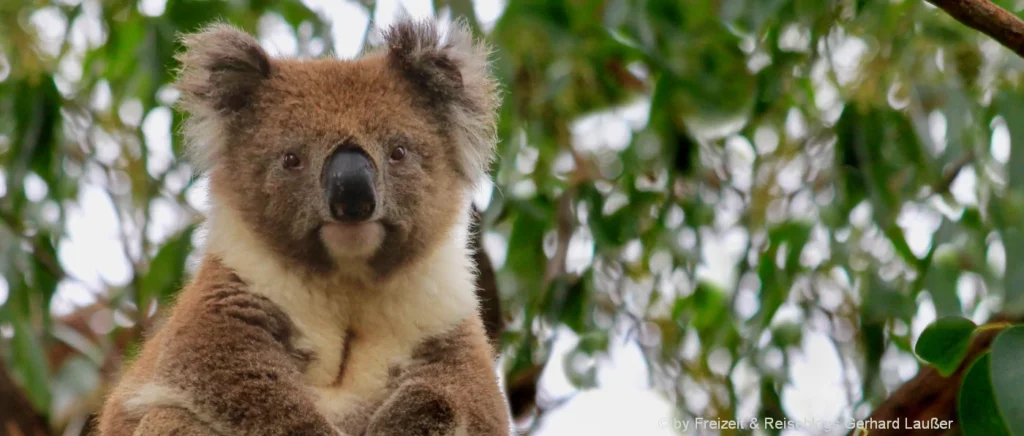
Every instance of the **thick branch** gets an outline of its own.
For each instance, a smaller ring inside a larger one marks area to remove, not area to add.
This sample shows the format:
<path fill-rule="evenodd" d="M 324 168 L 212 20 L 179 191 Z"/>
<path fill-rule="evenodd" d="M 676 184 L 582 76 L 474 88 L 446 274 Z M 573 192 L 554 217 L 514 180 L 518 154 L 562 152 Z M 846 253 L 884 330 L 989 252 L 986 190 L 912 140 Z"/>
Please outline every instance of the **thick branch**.
<path fill-rule="evenodd" d="M 965 25 L 989 36 L 1024 58 L 1024 22 L 1011 13 L 994 4 L 988 0 L 926 0 L 940 8 L 958 21 Z"/>
<path fill-rule="evenodd" d="M 932 366 L 923 365 L 918 374 L 890 394 L 887 399 L 877 406 L 869 418 L 876 421 L 924 422 L 934 419 L 953 422 L 952 429 L 938 429 L 916 431 L 914 435 L 949 436 L 961 434 L 957 405 L 957 398 L 963 377 L 971 363 L 988 349 L 1001 329 L 990 329 L 978 333 L 974 338 L 966 357 L 956 371 L 948 377 L 941 376 Z M 895 428 L 893 429 L 874 429 L 870 431 L 870 436 L 894 436 L 906 434 L 906 429 Z M 989 323 L 1018 323 L 1022 320 L 1018 317 L 1011 317 L 1000 315 L 993 318 Z M 853 436 L 857 431 L 852 431 L 847 434 Z"/>

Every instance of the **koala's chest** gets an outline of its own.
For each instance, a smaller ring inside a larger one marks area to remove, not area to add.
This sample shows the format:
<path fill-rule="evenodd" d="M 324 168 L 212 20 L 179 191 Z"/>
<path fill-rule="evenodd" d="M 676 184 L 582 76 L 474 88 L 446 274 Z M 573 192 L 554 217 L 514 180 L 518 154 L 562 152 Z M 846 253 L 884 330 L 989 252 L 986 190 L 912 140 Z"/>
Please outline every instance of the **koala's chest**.
<path fill-rule="evenodd" d="M 406 317 L 399 316 L 385 307 L 365 307 L 358 311 L 329 313 L 315 309 L 290 313 L 298 331 L 294 346 L 307 352 L 310 359 L 304 371 L 304 380 L 316 396 L 318 408 L 335 422 L 351 421 L 372 412 L 394 388 L 397 371 L 412 361 L 413 351 L 426 337 L 434 333 Z"/>
<path fill-rule="evenodd" d="M 301 289 L 298 282 L 290 286 L 253 286 L 255 290 L 277 303 L 295 326 L 292 346 L 310 357 L 303 368 L 303 381 L 315 397 L 319 410 L 335 423 L 346 423 L 343 428 L 358 428 L 358 424 L 346 425 L 364 420 L 401 384 L 401 375 L 422 362 L 417 356 L 425 342 L 448 332 L 476 313 L 476 303 L 474 289 L 465 268 L 456 262 L 450 272 L 442 269 L 408 279 L 397 280 L 388 288 L 375 289 L 371 292 L 359 292 L 342 289 Z"/>
<path fill-rule="evenodd" d="M 411 362 L 411 350 L 414 345 L 394 336 L 374 335 L 364 335 L 356 330 L 349 331 L 342 347 L 342 352 L 337 363 L 335 378 L 330 384 L 318 384 L 314 382 L 313 372 L 307 373 L 307 379 L 316 394 L 319 409 L 335 422 L 359 420 L 360 416 L 370 414 L 396 388 L 399 369 Z"/>

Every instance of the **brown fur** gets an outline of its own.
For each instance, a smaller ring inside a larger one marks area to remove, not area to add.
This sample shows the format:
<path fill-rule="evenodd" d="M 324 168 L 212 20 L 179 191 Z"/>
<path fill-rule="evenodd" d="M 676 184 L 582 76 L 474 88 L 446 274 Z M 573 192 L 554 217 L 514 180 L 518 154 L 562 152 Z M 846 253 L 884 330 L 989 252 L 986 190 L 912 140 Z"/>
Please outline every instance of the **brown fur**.
<path fill-rule="evenodd" d="M 138 390 L 148 385 L 183 392 L 183 398 L 158 400 L 155 405 L 168 408 L 184 408 L 190 404 L 208 414 L 202 420 L 218 423 L 217 427 L 228 434 L 335 434 L 327 420 L 316 414 L 315 407 L 301 383 L 301 371 L 309 356 L 290 347 L 294 328 L 287 316 L 266 298 L 250 293 L 236 275 L 213 259 L 207 259 L 191 285 L 183 291 L 170 319 L 146 344 L 143 353 L 108 399 L 99 428 L 101 435 L 131 435 L 146 412 L 131 405 L 136 397 L 149 395 Z M 266 426 L 272 424 L 275 432 L 265 432 Z M 274 398 L 273 404 L 266 402 L 266 398 Z"/>
<path fill-rule="evenodd" d="M 476 70 L 486 52 L 465 58 L 451 54 L 454 42 L 442 40 L 432 23 L 403 21 L 386 31 L 388 51 L 378 51 L 355 61 L 270 59 L 250 37 L 223 25 L 185 39 L 190 50 L 181 57 L 184 66 L 179 86 L 183 93 L 181 106 L 193 115 L 186 128 L 190 137 L 210 143 L 195 147 L 209 171 L 211 190 L 226 206 L 236 210 L 291 266 L 317 275 L 330 274 L 338 268 L 316 235 L 329 213 L 320 184 L 322 162 L 338 147 L 359 147 L 368 153 L 379 172 L 378 191 L 384 200 L 380 217 L 388 232 L 383 246 L 369 263 L 375 276 L 385 276 L 422 254 L 453 226 L 463 189 L 482 178 L 494 147 L 495 83 Z M 295 152 L 306 165 L 300 173 L 288 171 L 279 164 L 284 153 Z M 410 152 L 402 164 L 387 165 L 388 154 L 400 145 Z"/>
<path fill-rule="evenodd" d="M 170 407 L 163 407 L 150 410 L 139 423 L 135 431 L 136 434 L 145 435 L 188 436 L 213 436 L 217 434 L 185 409 Z"/>
<path fill-rule="evenodd" d="M 464 238 L 470 188 L 484 175 L 493 153 L 496 88 L 486 69 L 487 48 L 474 44 L 463 26 L 444 36 L 432 23 L 403 20 L 384 33 L 385 47 L 353 61 L 271 59 L 249 35 L 221 24 L 186 38 L 180 79 L 181 107 L 191 115 L 185 128 L 196 162 L 210 177 L 212 212 L 209 247 L 196 277 L 180 294 L 165 325 L 146 343 L 141 354 L 108 397 L 99 424 L 100 435 L 162 434 L 333 435 L 473 434 L 488 435 L 509 434 L 508 412 L 492 367 L 493 356 L 477 313 Z M 325 161 L 340 146 L 364 150 L 378 173 L 375 187 L 379 200 L 374 219 L 383 225 L 382 243 L 366 256 L 349 256 L 322 240 L 321 229 L 332 220 L 320 181 Z M 285 154 L 297 154 L 303 164 L 297 169 L 280 165 Z M 393 163 L 388 156 L 398 146 L 407 148 L 406 159 Z"/>
<path fill-rule="evenodd" d="M 504 401 L 489 394 L 493 387 L 483 384 L 466 383 L 466 380 L 489 380 L 494 374 L 479 363 L 491 357 L 481 323 L 476 320 L 468 320 L 451 332 L 427 340 L 418 346 L 414 352 L 412 363 L 405 367 L 396 367 L 392 371 L 397 392 L 388 403 L 378 410 L 369 434 L 449 434 L 446 426 L 455 427 L 455 410 L 469 416 L 467 430 L 469 435 L 492 435 L 501 434 L 508 431 L 508 422 L 491 412 L 505 407 Z M 422 429 L 421 433 L 410 432 L 410 429 Z M 408 425 L 419 420 L 423 425 Z M 425 431 L 433 426 L 436 433 Z M 404 433 L 399 426 L 406 426 Z"/>

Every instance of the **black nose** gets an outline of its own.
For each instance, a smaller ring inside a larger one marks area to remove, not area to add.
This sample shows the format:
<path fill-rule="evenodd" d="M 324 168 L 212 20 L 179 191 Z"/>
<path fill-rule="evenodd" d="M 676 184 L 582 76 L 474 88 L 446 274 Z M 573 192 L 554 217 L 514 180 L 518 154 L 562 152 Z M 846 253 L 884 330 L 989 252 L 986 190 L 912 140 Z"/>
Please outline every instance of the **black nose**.
<path fill-rule="evenodd" d="M 323 174 L 323 180 L 326 197 L 332 216 L 339 221 L 357 222 L 366 220 L 371 217 L 376 207 L 376 195 L 374 186 L 375 170 L 368 157 L 365 153 L 357 149 L 345 148 L 337 150 L 329 159 Z"/>

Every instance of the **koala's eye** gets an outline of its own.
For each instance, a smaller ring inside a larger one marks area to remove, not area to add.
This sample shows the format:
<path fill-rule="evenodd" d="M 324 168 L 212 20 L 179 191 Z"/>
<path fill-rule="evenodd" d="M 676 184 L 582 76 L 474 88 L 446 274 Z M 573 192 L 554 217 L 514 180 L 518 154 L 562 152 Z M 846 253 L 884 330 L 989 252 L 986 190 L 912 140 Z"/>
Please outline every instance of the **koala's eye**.
<path fill-rule="evenodd" d="M 399 146 L 394 149 L 391 153 L 389 158 L 393 162 L 402 161 L 406 156 L 407 152 L 404 147 Z"/>
<path fill-rule="evenodd" d="M 299 157 L 294 153 L 290 152 L 284 155 L 282 166 L 287 169 L 298 169 L 302 163 Z"/>

